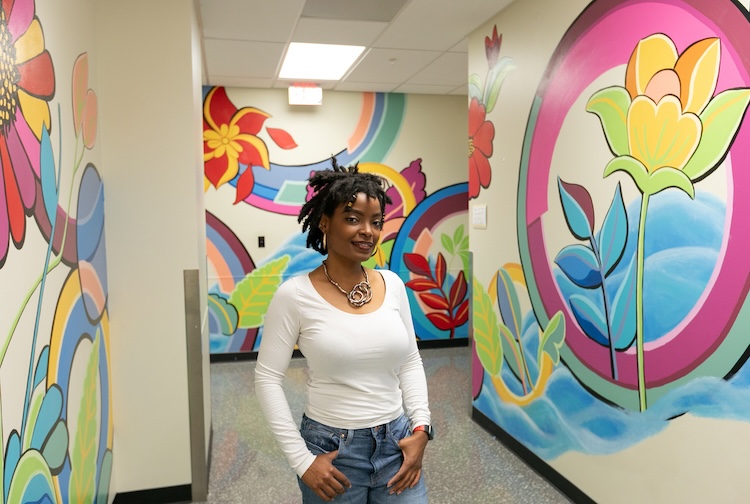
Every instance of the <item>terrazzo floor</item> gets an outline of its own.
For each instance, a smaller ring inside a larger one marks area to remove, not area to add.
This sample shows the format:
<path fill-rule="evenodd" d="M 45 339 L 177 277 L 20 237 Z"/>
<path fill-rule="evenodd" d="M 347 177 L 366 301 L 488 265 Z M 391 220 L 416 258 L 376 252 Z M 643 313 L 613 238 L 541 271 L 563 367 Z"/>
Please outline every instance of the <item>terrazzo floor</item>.
<path fill-rule="evenodd" d="M 568 499 L 471 419 L 470 351 L 468 347 L 421 350 L 426 372 L 436 438 L 428 446 L 424 459 L 425 477 L 431 504 L 532 504 L 569 503 Z M 301 501 L 295 475 L 287 464 L 263 418 L 254 390 L 254 360 L 211 364 L 212 410 L 213 433 L 208 504 L 296 504 Z M 306 373 L 304 359 L 294 359 L 287 374 L 286 393 L 295 417 L 301 417 Z"/>

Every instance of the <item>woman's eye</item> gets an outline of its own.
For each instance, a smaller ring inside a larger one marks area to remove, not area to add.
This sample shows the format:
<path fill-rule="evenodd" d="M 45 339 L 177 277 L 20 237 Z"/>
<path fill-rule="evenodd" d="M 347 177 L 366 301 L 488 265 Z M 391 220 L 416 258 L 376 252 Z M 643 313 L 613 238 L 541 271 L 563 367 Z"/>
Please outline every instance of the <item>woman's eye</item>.
<path fill-rule="evenodd" d="M 381 229 L 383 225 L 383 222 L 381 221 L 374 221 L 372 224 L 374 228 Z"/>

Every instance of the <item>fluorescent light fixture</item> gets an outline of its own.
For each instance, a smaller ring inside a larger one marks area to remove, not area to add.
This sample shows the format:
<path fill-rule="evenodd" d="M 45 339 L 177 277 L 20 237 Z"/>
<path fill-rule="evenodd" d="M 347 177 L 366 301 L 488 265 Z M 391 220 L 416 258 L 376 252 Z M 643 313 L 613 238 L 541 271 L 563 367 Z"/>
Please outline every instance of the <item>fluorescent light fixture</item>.
<path fill-rule="evenodd" d="M 296 83 L 288 88 L 288 101 L 289 105 L 322 105 L 322 88 L 318 85 L 306 83 Z"/>
<path fill-rule="evenodd" d="M 334 81 L 340 79 L 363 52 L 366 47 L 360 46 L 302 43 L 292 42 L 289 47 L 280 71 L 279 77 L 283 79 L 319 80 Z"/>

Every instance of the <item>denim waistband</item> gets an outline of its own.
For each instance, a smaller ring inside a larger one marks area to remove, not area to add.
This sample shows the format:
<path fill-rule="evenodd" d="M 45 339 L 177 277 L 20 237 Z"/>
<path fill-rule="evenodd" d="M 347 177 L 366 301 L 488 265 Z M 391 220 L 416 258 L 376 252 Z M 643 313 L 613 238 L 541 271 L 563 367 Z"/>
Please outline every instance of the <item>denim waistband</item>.
<path fill-rule="evenodd" d="M 341 438 L 345 438 L 348 441 L 358 436 L 372 436 L 389 434 L 402 422 L 407 422 L 404 412 L 399 417 L 386 423 L 367 428 L 351 429 L 340 428 L 328 426 L 310 418 L 305 414 L 303 414 L 301 429 L 314 429 L 324 431 Z"/>

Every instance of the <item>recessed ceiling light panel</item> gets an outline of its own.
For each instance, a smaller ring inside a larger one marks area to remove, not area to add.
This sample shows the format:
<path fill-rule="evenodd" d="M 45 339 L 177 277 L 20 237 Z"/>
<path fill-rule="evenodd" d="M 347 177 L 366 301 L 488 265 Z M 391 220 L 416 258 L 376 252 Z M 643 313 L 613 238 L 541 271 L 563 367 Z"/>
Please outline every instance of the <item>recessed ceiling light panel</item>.
<path fill-rule="evenodd" d="M 326 44 L 297 43 L 292 42 L 289 47 L 280 71 L 279 78 L 286 79 L 295 79 L 311 81 L 332 80 L 340 80 L 365 49 L 363 46 L 334 45 Z"/>

